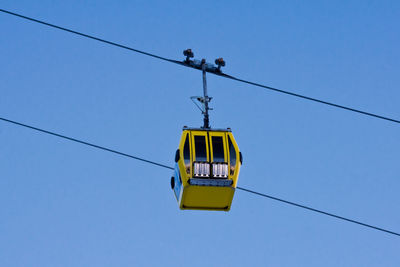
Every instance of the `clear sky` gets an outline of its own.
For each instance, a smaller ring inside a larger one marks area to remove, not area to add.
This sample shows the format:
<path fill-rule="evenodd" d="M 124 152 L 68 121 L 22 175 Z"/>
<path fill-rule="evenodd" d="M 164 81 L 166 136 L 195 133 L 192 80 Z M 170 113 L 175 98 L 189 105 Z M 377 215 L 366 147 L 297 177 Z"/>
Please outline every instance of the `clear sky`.
<path fill-rule="evenodd" d="M 400 266 L 400 238 L 237 190 L 230 212 L 180 211 L 169 184 L 172 171 L 87 147 L 9 124 L 0 121 L 0 266 L 360 266 Z M 196 58 L 205 58 L 212 63 L 217 56 L 226 59 L 226 73 L 279 88 L 399 119 L 400 77 L 400 3 L 396 1 L 64 1 L 5 1 L 0 4 L 2 8 L 181 61 L 183 49 L 192 48 Z M 188 97 L 202 93 L 201 73 L 33 23 L 1 13 L 0 116 L 57 132 L 172 166 L 183 125 L 200 126 L 202 118 Z M 303 100 L 209 75 L 208 84 L 212 101 L 211 124 L 215 127 L 231 127 L 244 157 L 244 162 L 239 179 L 240 186 L 400 232 L 399 189 L 400 125 Z"/>

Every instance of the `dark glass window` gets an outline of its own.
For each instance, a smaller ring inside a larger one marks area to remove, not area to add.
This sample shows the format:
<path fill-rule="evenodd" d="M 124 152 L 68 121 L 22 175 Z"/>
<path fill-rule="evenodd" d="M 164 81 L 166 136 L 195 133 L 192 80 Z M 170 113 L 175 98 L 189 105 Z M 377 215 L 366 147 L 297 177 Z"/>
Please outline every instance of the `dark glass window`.
<path fill-rule="evenodd" d="M 190 152 L 189 139 L 189 135 L 186 135 L 186 138 L 183 150 L 183 156 L 186 169 L 186 172 L 189 173 L 190 173 Z"/>
<path fill-rule="evenodd" d="M 216 162 L 224 162 L 224 153 L 223 138 L 220 136 L 212 136 L 212 140 L 213 156 L 213 161 Z"/>
<path fill-rule="evenodd" d="M 234 147 L 232 142 L 229 136 L 228 137 L 229 154 L 230 156 L 230 175 L 233 175 L 235 170 L 237 158 L 236 157 L 236 152 L 235 147 Z"/>
<path fill-rule="evenodd" d="M 205 136 L 194 136 L 195 143 L 196 161 L 207 161 L 207 157 L 206 142 Z"/>

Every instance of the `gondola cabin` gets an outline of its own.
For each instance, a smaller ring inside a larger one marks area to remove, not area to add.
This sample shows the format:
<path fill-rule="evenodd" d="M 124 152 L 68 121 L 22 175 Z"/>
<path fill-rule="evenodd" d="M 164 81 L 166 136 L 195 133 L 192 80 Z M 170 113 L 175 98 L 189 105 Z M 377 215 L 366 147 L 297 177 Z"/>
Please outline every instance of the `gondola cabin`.
<path fill-rule="evenodd" d="M 236 142 L 230 129 L 190 128 L 184 127 L 178 150 L 176 151 L 174 176 L 171 179 L 171 186 L 179 204 L 180 209 L 203 210 L 214 210 L 229 211 L 231 206 L 232 201 L 237 183 L 240 169 L 242 162 L 242 157 Z"/>

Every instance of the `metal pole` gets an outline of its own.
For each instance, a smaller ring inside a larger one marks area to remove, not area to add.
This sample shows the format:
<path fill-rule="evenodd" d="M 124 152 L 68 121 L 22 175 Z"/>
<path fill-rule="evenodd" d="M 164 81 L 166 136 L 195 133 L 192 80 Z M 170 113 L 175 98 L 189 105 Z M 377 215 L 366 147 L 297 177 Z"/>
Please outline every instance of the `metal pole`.
<path fill-rule="evenodd" d="M 209 116 L 208 112 L 209 108 L 208 106 L 209 98 L 207 94 L 207 90 L 206 71 L 206 67 L 205 63 L 206 63 L 205 59 L 202 59 L 202 68 L 203 84 L 204 102 L 205 107 L 204 116 L 204 124 L 203 128 L 210 128 L 209 123 Z"/>

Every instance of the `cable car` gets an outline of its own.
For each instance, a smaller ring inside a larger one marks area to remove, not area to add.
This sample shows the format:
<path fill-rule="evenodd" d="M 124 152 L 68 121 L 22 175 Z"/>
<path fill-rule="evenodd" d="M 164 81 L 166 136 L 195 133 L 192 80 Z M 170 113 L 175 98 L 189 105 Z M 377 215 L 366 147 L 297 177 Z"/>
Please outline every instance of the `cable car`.
<path fill-rule="evenodd" d="M 191 97 L 196 99 L 204 105 L 203 110 L 199 107 L 204 115 L 204 126 L 199 128 L 194 128 L 184 127 L 178 148 L 176 152 L 174 174 L 171 178 L 171 186 L 179 205 L 180 209 L 187 210 L 206 210 L 229 211 L 230 209 L 237 183 L 241 165 L 242 165 L 242 155 L 235 140 L 230 128 L 224 129 L 214 129 L 209 126 L 208 103 L 212 100 L 207 94 L 207 89 L 205 76 L 207 72 L 220 72 L 220 66 L 226 65 L 221 58 L 216 60 L 218 67 L 213 66 L 204 60 L 200 61 L 193 61 L 189 59 L 193 54 L 190 49 L 183 52 L 187 57 L 184 63 L 203 71 L 203 85 L 204 97 Z"/>
<path fill-rule="evenodd" d="M 242 159 L 239 149 L 230 129 L 218 129 L 190 128 L 184 127 L 178 149 L 176 152 L 174 176 L 171 179 L 171 186 L 181 209 L 210 210 L 218 210 L 229 211 L 231 206 L 232 201 L 237 183 Z"/>

